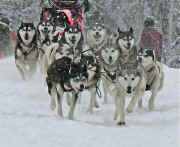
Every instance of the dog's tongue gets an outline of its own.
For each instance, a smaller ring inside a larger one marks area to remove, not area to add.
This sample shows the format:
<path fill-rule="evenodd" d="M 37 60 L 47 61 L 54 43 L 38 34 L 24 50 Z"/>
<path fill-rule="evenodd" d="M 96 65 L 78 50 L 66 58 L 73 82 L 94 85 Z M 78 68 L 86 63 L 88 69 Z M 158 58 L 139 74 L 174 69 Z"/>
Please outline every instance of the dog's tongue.
<path fill-rule="evenodd" d="M 64 84 L 64 88 L 67 90 L 71 90 L 71 89 L 65 82 Z"/>

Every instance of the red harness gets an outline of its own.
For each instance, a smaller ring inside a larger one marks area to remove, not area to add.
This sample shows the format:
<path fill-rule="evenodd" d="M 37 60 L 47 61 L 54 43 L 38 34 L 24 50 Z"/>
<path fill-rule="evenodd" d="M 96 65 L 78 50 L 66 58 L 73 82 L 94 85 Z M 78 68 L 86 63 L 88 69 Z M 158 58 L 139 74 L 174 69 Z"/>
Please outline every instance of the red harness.
<path fill-rule="evenodd" d="M 146 87 L 146 91 L 151 90 L 154 79 L 153 79 L 151 83 L 151 84 L 148 85 L 147 83 Z M 152 66 L 151 68 L 146 71 L 148 72 L 152 72 L 155 68 L 155 66 Z M 155 78 L 155 77 L 154 76 L 154 78 Z"/>

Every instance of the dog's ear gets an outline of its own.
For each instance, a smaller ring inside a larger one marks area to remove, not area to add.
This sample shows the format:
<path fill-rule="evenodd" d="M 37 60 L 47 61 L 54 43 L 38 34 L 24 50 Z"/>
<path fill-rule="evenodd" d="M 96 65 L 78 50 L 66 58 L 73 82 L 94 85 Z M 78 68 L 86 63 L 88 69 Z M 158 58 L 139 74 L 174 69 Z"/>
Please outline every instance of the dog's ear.
<path fill-rule="evenodd" d="M 143 48 L 141 47 L 138 52 L 141 53 L 143 53 Z"/>
<path fill-rule="evenodd" d="M 121 34 L 122 32 L 118 26 L 118 33 Z"/>
<path fill-rule="evenodd" d="M 24 23 L 25 22 L 21 21 L 19 28 L 23 28 L 24 24 Z"/>
<path fill-rule="evenodd" d="M 131 26 L 129 31 L 132 35 L 134 33 L 133 30 L 133 28 Z"/>

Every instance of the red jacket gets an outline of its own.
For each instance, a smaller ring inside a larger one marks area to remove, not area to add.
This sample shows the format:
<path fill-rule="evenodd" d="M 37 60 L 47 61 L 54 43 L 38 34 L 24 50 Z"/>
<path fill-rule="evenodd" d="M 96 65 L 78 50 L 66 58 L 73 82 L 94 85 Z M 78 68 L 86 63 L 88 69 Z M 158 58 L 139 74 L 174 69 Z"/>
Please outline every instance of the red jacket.
<path fill-rule="evenodd" d="M 152 28 L 153 29 L 145 30 L 143 31 L 141 35 L 140 47 L 144 49 L 154 49 L 155 51 L 156 56 L 157 56 L 161 57 L 162 55 L 162 41 L 163 43 L 162 35 L 156 30 Z"/>

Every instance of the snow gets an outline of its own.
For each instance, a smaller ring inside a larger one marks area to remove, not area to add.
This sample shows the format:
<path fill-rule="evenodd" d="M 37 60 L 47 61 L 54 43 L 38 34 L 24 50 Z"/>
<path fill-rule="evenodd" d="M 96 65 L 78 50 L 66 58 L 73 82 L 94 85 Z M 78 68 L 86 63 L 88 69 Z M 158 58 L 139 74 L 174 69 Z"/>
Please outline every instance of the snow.
<path fill-rule="evenodd" d="M 102 104 L 102 97 L 99 101 L 102 106 L 93 113 L 92 115 L 87 112 L 89 98 L 87 92 L 82 93 L 82 100 L 81 104 L 78 104 L 75 110 L 75 120 L 71 121 L 66 118 L 68 107 L 64 101 L 65 118 L 63 119 L 56 116 L 56 112 L 51 112 L 49 105 L 49 96 L 42 80 L 42 75 L 38 72 L 30 81 L 22 81 L 14 63 L 14 58 L 11 57 L 0 61 L 0 106 L 0 147 L 77 147 L 152 147 L 178 147 L 178 117 L 179 119 L 178 110 L 178 90 L 180 87 L 180 81 L 178 77 L 180 70 L 168 68 L 169 67 L 164 66 L 165 74 L 165 85 L 162 91 L 158 95 L 156 101 L 156 109 L 150 113 L 147 108 L 148 92 L 144 97 L 145 104 L 143 109 L 137 109 L 131 114 L 126 114 L 126 119 L 127 125 L 123 127 L 117 126 L 113 120 L 114 108 L 113 100 L 111 100 L 110 104 Z"/>

